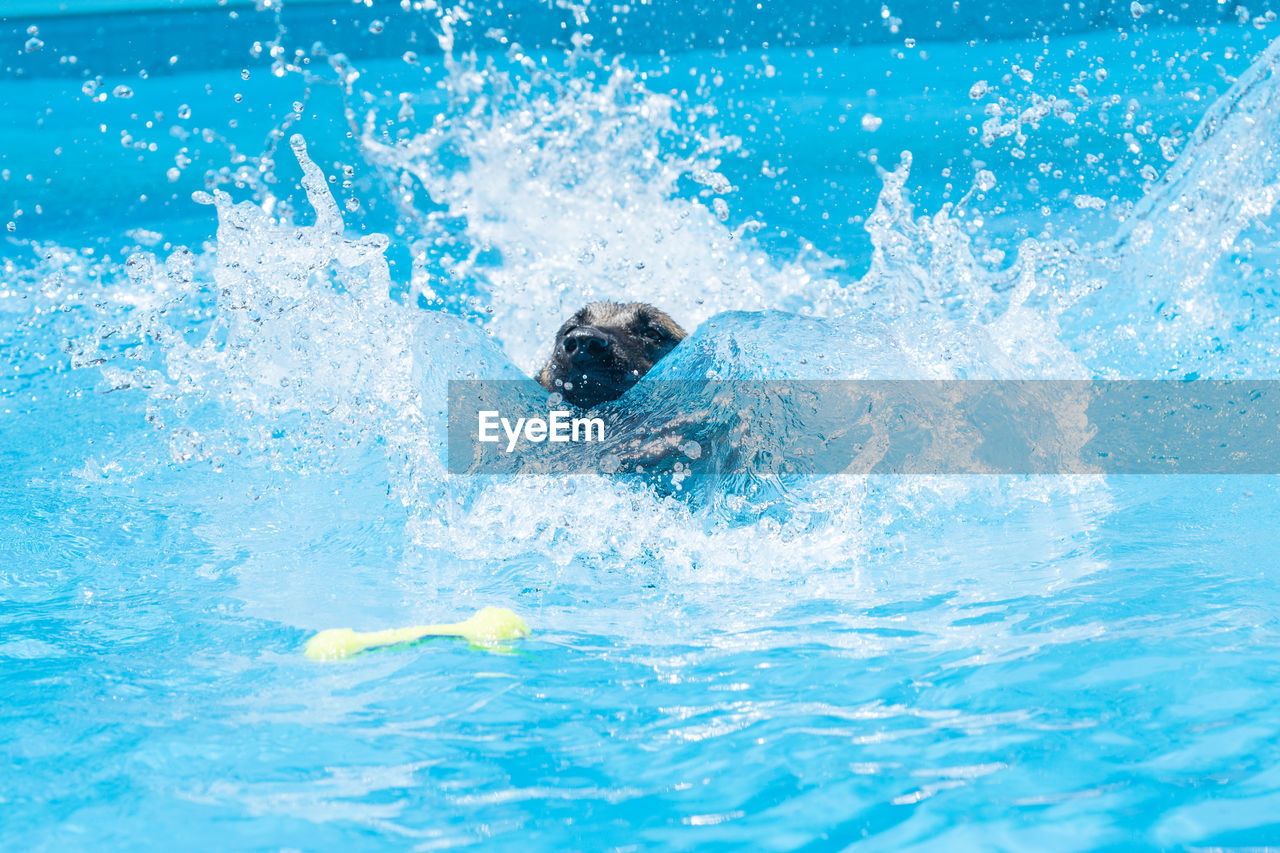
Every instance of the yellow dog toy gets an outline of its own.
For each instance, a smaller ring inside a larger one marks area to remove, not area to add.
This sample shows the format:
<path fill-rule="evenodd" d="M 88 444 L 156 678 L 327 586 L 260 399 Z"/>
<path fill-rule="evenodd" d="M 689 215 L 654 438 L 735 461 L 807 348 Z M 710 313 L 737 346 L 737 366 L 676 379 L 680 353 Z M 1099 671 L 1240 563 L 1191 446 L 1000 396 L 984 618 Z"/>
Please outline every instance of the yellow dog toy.
<path fill-rule="evenodd" d="M 373 648 L 411 643 L 430 637 L 461 637 L 478 646 L 494 647 L 504 642 L 529 636 L 529 626 L 513 612 L 505 608 L 485 607 L 463 623 L 418 626 L 362 633 L 346 628 L 325 630 L 317 634 L 306 643 L 304 652 L 307 658 L 319 661 L 339 660 Z"/>

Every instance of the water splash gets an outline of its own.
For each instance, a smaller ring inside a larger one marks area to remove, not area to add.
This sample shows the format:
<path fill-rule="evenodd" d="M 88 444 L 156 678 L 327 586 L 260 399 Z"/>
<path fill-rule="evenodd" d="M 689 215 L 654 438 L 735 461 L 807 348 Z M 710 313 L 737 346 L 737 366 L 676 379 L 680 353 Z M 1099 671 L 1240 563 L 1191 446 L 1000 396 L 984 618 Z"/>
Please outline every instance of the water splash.
<path fill-rule="evenodd" d="M 1134 369 L 1136 353 L 1144 369 L 1182 376 L 1269 376 L 1280 352 L 1280 336 L 1266 317 L 1270 312 L 1257 270 L 1271 265 L 1275 206 L 1280 197 L 1280 176 L 1274 141 L 1280 128 L 1280 40 L 1272 43 L 1223 96 L 1209 108 L 1178 159 L 1121 225 L 1114 239 L 1098 247 L 1098 255 L 1111 261 L 1113 281 L 1146 298 L 1146 311 L 1125 318 L 1114 288 L 1090 301 L 1090 317 L 1112 331 L 1092 338 L 1103 370 Z M 1246 234 L 1261 229 L 1257 240 L 1244 240 Z"/>
<path fill-rule="evenodd" d="M 398 188 L 417 181 L 428 197 L 399 199 L 420 253 L 431 251 L 440 293 L 482 297 L 481 326 L 394 300 L 383 235 L 347 239 L 341 210 L 299 136 L 291 139 L 315 223 L 299 225 L 296 212 L 272 200 L 234 203 L 225 191 L 197 195 L 219 216 L 215 251 L 204 259 L 179 249 L 162 263 L 146 252 L 129 259 L 130 292 L 144 296 L 109 336 L 141 341 L 137 367 L 106 358 L 105 374 L 114 387 L 146 389 L 150 423 L 167 436 L 171 462 L 245 465 L 261 458 L 274 468 L 310 475 L 328 470 L 369 471 L 370 459 L 381 459 L 388 491 L 407 511 L 405 539 L 419 563 L 532 565 L 531 586 L 545 586 L 547 571 L 636 571 L 637 563 L 689 584 L 733 577 L 779 578 L 801 563 L 812 573 L 841 571 L 871 545 L 863 505 L 880 487 L 858 478 L 834 478 L 802 485 L 774 501 L 728 490 L 693 505 L 595 478 L 491 483 L 446 475 L 442 463 L 445 384 L 449 378 L 517 375 L 494 341 L 523 368 L 534 364 L 559 317 L 589 298 L 641 298 L 663 304 L 691 325 L 722 311 L 780 307 L 836 321 L 828 327 L 814 319 L 828 366 L 846 376 L 1011 376 L 1072 362 L 1030 293 L 1067 263 L 1059 250 L 1028 243 L 1013 270 L 994 270 L 974 254 L 961 203 L 919 218 L 907 191 L 910 156 L 889 174 L 868 227 L 875 249 L 871 271 L 860 280 L 840 279 L 816 252 L 780 262 L 723 222 L 710 201 L 732 196 L 732 185 L 717 168 L 740 144 L 668 96 L 652 93 L 634 70 L 578 52 L 556 73 L 514 52 L 510 58 L 524 79 L 472 61 L 452 63 L 447 82 L 452 104 L 426 131 L 393 145 L 375 138 L 372 128 L 387 126 L 370 113 L 362 143 Z M 811 351 L 747 321 L 707 332 L 708 351 L 686 360 L 691 369 L 778 378 L 811 374 Z M 430 574 L 428 585 L 468 586 L 476 574 Z M 971 488 L 954 484 L 940 488 L 954 497 Z M 80 362 L 103 358 L 89 346 Z"/>
<path fill-rule="evenodd" d="M 416 258 L 412 299 L 400 302 L 386 260 L 386 236 L 346 237 L 343 211 L 298 136 L 291 139 L 314 222 L 273 199 L 236 203 L 223 191 L 198 196 L 218 213 L 216 244 L 211 252 L 136 253 L 124 267 L 100 332 L 81 341 L 76 363 L 99 365 L 110 388 L 145 392 L 148 419 L 168 445 L 160 467 L 210 464 L 229 473 L 261 465 L 294 476 L 371 476 L 400 518 L 403 551 L 393 577 L 414 601 L 446 591 L 465 598 L 495 589 L 588 590 L 611 583 L 620 602 L 648 601 L 652 589 L 705 590 L 722 607 L 725 581 L 786 584 L 803 575 L 815 595 L 855 598 L 869 594 L 860 571 L 897 528 L 928 539 L 953 507 L 1053 503 L 1058 510 L 1040 519 L 1047 558 L 1068 531 L 1089 530 L 1106 493 L 1091 479 L 887 483 L 847 477 L 812 481 L 766 505 L 730 488 L 700 503 L 664 499 L 626 484 L 589 477 L 499 482 L 448 476 L 442 463 L 446 380 L 514 376 L 535 366 L 561 316 L 592 298 L 640 298 L 662 304 L 691 326 L 727 311 L 783 307 L 817 324 L 827 365 L 845 377 L 1087 376 L 1088 362 L 1072 337 L 1077 306 L 1105 286 L 1120 263 L 1108 246 L 1049 239 L 1023 240 L 1009 259 L 978 246 L 983 224 L 976 199 L 993 188 L 992 177 L 979 171 L 971 193 L 926 215 L 918 214 L 909 190 L 911 154 L 883 174 L 883 186 L 867 228 L 874 247 L 869 271 L 856 279 L 814 251 L 778 259 L 721 218 L 734 196 L 721 159 L 738 155 L 740 142 L 717 131 L 713 116 L 649 89 L 638 72 L 577 50 L 562 70 L 536 63 L 516 49 L 507 61 L 451 60 L 442 85 L 450 97 L 425 132 L 409 130 L 420 117 L 397 97 L 394 120 L 370 109 L 360 141 L 391 187 Z M 813 375 L 817 364 L 805 342 L 726 317 L 709 326 L 680 364 L 696 371 L 736 370 L 767 378 Z M 1206 130 L 1203 145 L 1226 144 Z"/>
<path fill-rule="evenodd" d="M 419 248 L 446 245 L 438 276 L 451 284 L 474 282 L 480 314 L 516 364 L 531 372 L 544 357 L 556 326 L 584 303 L 597 299 L 638 300 L 661 304 L 691 328 L 721 310 L 775 308 L 803 310 L 820 269 L 802 260 L 779 264 L 724 225 L 717 210 L 732 187 L 718 168 L 722 158 L 735 155 L 742 142 L 722 134 L 695 109 L 668 95 L 651 92 L 637 71 L 591 54 L 573 53 L 562 70 L 541 66 L 516 51 L 505 69 L 471 60 L 454 64 L 446 85 L 454 104 L 425 131 L 390 145 L 374 134 L 388 122 L 371 111 L 362 141 L 371 159 L 389 173 L 391 186 L 423 188 L 425 200 L 406 188 L 401 203 Z"/>
<path fill-rule="evenodd" d="M 1273 43 L 1216 103 L 1209 107 L 1182 154 L 1122 226 L 1115 241 L 1131 266 L 1145 265 L 1161 271 L 1187 298 L 1204 288 L 1216 264 L 1229 252 L 1244 229 L 1269 216 L 1280 196 L 1280 162 L 1273 142 L 1280 128 L 1280 39 Z"/>
<path fill-rule="evenodd" d="M 795 809 L 765 809 L 764 824 L 735 822 L 764 791 L 778 792 L 821 832 L 916 838 L 983 801 L 1053 810 L 1109 839 L 1134 826 L 1172 843 L 1217 844 L 1259 810 L 1207 830 L 1184 778 L 1242 779 L 1241 796 L 1257 795 L 1229 727 L 1257 740 L 1275 727 L 1255 675 L 1267 672 L 1267 539 L 1250 525 L 1276 496 L 1219 482 L 1116 486 L 1124 505 L 1091 478 L 878 481 L 834 477 L 798 486 L 775 513 L 732 487 L 699 502 L 670 500 L 607 478 L 497 481 L 448 477 L 440 461 L 443 385 L 452 376 L 513 376 L 536 361 L 556 312 L 585 297 L 623 292 L 640 277 L 647 297 L 709 319 L 665 370 L 684 367 L 734 375 L 1046 376 L 1114 369 L 1159 373 L 1170 364 L 1163 333 L 1204 363 L 1227 364 L 1175 317 L 1153 331 L 1133 317 L 1171 283 L 1130 276 L 1184 262 L 1081 238 L 999 242 L 979 199 L 1006 180 L 978 174 L 973 195 L 937 210 L 912 202 L 909 158 L 887 173 L 871 224 L 872 270 L 858 277 L 812 253 L 786 257 L 737 230 L 727 148 L 699 150 L 711 118 L 645 117 L 648 85 L 592 107 L 609 76 L 550 74 L 504 101 L 493 68 L 461 64 L 443 103 L 420 99 L 373 149 L 403 210 L 416 255 L 416 297 L 403 304 L 384 260 L 399 240 L 351 237 L 365 225 L 329 193 L 325 160 L 295 145 L 310 209 L 209 194 L 219 233 L 207 247 L 137 251 L 126 263 L 45 246 L 33 269 L 2 268 L 0 342 L 35 348 L 66 336 L 82 369 L 44 387 L 58 416 L 113 414 L 26 468 L 33 491 L 0 488 L 18 557 L 0 575 L 21 610 L 8 656 L 64 706 L 71 782 L 88 791 L 124 749 L 147 778 L 122 778 L 126 811 L 167 775 L 182 803 L 296 829 L 298 817 L 341 839 L 370 829 L 428 843 L 472 840 L 474 827 L 499 827 L 498 839 L 573 837 L 583 800 L 607 821 L 656 796 L 666 804 L 642 830 L 665 839 L 680 819 L 726 817 L 719 839 L 797 827 Z M 390 625 L 447 618 L 479 603 L 512 604 L 538 631 L 525 656 L 497 659 L 439 647 L 317 672 L 295 660 L 300 628 Z M 234 786 L 193 783 L 185 744 L 212 739 L 247 743 L 288 730 L 303 764 L 287 780 L 233 748 L 214 776 L 268 781 Z M 30 374 L 64 366 L 52 347 L 0 379 L 4 410 L 25 406 Z M 1115 789 L 1076 784 L 1109 773 L 1122 740 L 1159 766 Z M 673 796 L 689 768 L 736 768 L 751 750 L 765 771 Z M 1224 311 L 1243 277 L 1218 274 L 1257 221 L 1247 223 L 1215 270 L 1189 290 L 1214 293 Z M 527 788 L 507 779 L 513 744 L 527 744 L 547 782 Z M 610 242 L 586 264 L 558 212 Z M 793 757 L 802 753 L 809 778 L 830 769 L 832 785 L 797 788 Z M 376 88 L 344 71 L 355 104 L 383 103 Z M 49 734 L 38 709 L 16 719 L 28 740 Z M 436 148 L 408 124 L 439 112 Z M 809 315 L 799 320 L 733 312 L 763 305 Z M 467 790 L 434 784 L 441 755 Z M 507 210 L 483 182 L 495 181 L 528 209 Z M 1229 135 L 1207 134 L 1202 157 L 1230 151 Z M 54 478 L 82 500 L 41 500 Z M 122 830 L 146 839 L 156 823 L 146 814 Z M 1135 672 L 1177 689 L 1132 691 Z M 32 803 L 64 803 L 62 777 Z M 1240 341 L 1263 337 L 1262 319 L 1239 330 Z M 1020 831 L 1032 847 L 1046 838 L 1041 824 Z M 852 819 L 838 808 L 851 792 L 862 805 Z M 1274 354 L 1246 362 L 1261 371 L 1280 363 Z M 45 807 L 18 823 L 47 826 Z M 634 261 L 666 271 L 645 280 Z M 1233 110 L 1220 127 L 1248 128 Z M 849 776 L 849 748 L 865 753 Z"/>

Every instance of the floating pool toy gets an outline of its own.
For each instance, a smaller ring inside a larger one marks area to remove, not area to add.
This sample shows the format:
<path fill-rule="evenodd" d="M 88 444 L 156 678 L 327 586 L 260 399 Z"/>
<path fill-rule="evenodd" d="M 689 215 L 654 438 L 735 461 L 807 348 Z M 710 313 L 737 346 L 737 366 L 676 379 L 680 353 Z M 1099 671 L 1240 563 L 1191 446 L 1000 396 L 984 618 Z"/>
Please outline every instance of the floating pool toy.
<path fill-rule="evenodd" d="M 410 643 L 429 637 L 461 637 L 478 646 L 494 647 L 504 642 L 529 636 L 530 629 L 522 619 L 508 608 L 485 607 L 463 623 L 417 626 L 362 633 L 346 628 L 324 630 L 313 637 L 306 643 L 304 654 L 310 659 L 320 661 L 340 660 L 370 649 Z"/>

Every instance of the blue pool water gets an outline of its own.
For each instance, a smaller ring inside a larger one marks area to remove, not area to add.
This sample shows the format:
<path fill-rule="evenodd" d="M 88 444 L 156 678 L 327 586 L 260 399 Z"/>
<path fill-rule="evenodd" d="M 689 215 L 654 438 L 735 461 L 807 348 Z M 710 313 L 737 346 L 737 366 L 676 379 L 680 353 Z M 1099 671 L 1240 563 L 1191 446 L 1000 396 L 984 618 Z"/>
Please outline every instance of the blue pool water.
<path fill-rule="evenodd" d="M 647 299 L 699 332 L 662 369 L 775 378 L 1273 378 L 1280 366 L 1275 200 L 1280 199 L 1280 32 L 1268 7 L 1121 5 L 1039 8 L 716 4 L 448 6 L 285 3 L 168 14 L 6 19 L 0 108 L 0 552 L 0 846 L 9 849 L 607 849 L 672 848 L 1026 850 L 1255 848 L 1280 845 L 1280 555 L 1276 477 L 826 477 L 767 498 L 729 492 L 676 501 L 606 477 L 489 480 L 446 474 L 442 441 L 445 380 L 533 371 L 563 317 L 589 298 Z M 506 655 L 447 640 L 321 665 L 300 654 L 312 631 L 455 620 L 488 603 L 516 609 L 535 632 Z M 807 334 L 785 335 L 749 312 L 803 314 Z"/>

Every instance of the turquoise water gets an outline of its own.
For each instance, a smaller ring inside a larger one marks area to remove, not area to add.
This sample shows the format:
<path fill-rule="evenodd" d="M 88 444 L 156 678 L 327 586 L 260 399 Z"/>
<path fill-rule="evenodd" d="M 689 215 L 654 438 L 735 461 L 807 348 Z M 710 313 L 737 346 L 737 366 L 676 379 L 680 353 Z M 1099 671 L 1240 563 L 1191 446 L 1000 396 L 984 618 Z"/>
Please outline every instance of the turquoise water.
<path fill-rule="evenodd" d="M 241 9 L 263 49 L 197 57 L 200 15 L 179 47 L 131 35 L 128 17 L 14 24 L 45 70 L 9 65 L 0 94 L 9 123 L 0 132 L 0 264 L 0 846 L 15 849 L 588 849 L 688 847 L 1048 850 L 1234 848 L 1280 845 L 1277 526 L 1280 496 L 1275 477 L 826 477 L 766 497 L 730 490 L 682 502 L 601 477 L 490 480 L 447 475 L 443 452 L 445 381 L 533 371 L 563 317 L 589 298 L 639 298 L 662 306 L 696 334 L 663 369 L 769 378 L 1273 377 L 1280 363 L 1273 204 L 1280 195 L 1276 27 L 1263 9 L 1178 19 L 1147 6 L 982 38 L 927 8 L 867 10 L 864 39 L 822 8 L 794 10 L 812 37 L 738 32 L 722 47 L 667 23 L 672 48 L 662 53 L 661 8 L 640 24 L 605 11 L 529 8 L 501 34 L 429 11 L 339 6 L 323 50 Z M 519 611 L 535 633 L 507 655 L 448 640 L 321 665 L 300 655 L 312 631 L 457 620 L 490 603 Z M 790 336 L 731 311 L 803 314 Z M 407 61 L 382 35 L 426 45 Z M 101 71 L 129 56 L 149 73 Z"/>

